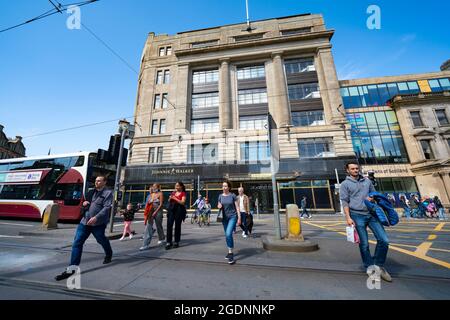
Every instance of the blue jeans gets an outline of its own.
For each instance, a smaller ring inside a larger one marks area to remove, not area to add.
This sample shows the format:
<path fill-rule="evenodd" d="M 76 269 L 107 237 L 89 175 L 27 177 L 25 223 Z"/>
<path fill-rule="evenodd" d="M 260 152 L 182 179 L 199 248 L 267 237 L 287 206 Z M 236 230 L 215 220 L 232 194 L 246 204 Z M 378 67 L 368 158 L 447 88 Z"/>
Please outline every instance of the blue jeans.
<path fill-rule="evenodd" d="M 445 209 L 443 208 L 439 208 L 438 211 L 439 215 L 439 219 L 441 220 L 445 220 L 446 219 L 445 214 Z"/>
<path fill-rule="evenodd" d="M 409 219 L 411 216 L 411 209 L 409 207 L 405 207 L 404 209 L 404 213 L 407 219 Z"/>
<path fill-rule="evenodd" d="M 389 241 L 386 233 L 383 226 L 378 220 L 378 219 L 371 215 L 364 215 L 360 214 L 350 213 L 350 215 L 355 224 L 356 229 L 358 233 L 360 240 L 359 248 L 365 269 L 366 268 L 374 264 L 380 267 L 383 267 L 386 260 L 389 245 Z M 368 235 L 367 231 L 367 227 L 369 227 L 377 240 L 377 244 L 375 249 L 375 253 L 373 258 L 370 252 L 369 245 Z"/>
<path fill-rule="evenodd" d="M 245 212 L 241 212 L 240 214 L 241 218 L 241 226 L 240 224 L 241 229 L 245 232 L 245 235 L 248 235 L 248 230 L 246 225 L 246 221 L 247 215 Z"/>
<path fill-rule="evenodd" d="M 236 225 L 237 221 L 237 215 L 235 215 L 230 218 L 229 218 L 224 215 L 222 222 L 223 225 L 226 238 L 226 242 L 227 246 L 229 249 L 233 249 L 234 247 L 233 235 L 233 231 Z"/>
<path fill-rule="evenodd" d="M 78 266 L 80 263 L 83 247 L 85 241 L 86 241 L 92 232 L 96 240 L 103 248 L 106 256 L 111 257 L 113 253 L 111 247 L 110 243 L 108 239 L 105 235 L 106 224 L 102 225 L 94 226 L 88 226 L 80 223 L 77 228 L 73 244 L 72 243 L 71 263 L 69 264 Z"/>

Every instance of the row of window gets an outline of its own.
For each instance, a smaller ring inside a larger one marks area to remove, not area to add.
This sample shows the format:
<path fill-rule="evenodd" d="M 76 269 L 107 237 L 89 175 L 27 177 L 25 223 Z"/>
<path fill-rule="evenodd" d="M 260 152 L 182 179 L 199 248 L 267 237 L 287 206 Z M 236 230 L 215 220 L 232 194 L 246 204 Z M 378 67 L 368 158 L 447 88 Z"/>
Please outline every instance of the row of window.
<path fill-rule="evenodd" d="M 426 139 L 422 139 L 418 141 L 420 145 L 425 159 L 428 160 L 432 160 L 436 159 L 435 154 L 432 147 L 432 140 Z M 446 138 L 448 139 L 445 139 L 450 150 L 450 138 Z"/>
<path fill-rule="evenodd" d="M 444 78 L 442 79 L 427 80 L 419 81 L 399 82 L 358 86 L 345 87 L 341 88 L 341 93 L 345 108 L 352 108 L 374 106 L 382 106 L 387 105 L 388 100 L 392 99 L 395 95 L 417 94 L 421 92 L 426 92 L 431 90 L 433 92 L 440 92 L 450 90 L 450 82 L 449 78 Z"/>
<path fill-rule="evenodd" d="M 318 110 L 316 111 L 310 111 L 292 112 L 292 120 L 293 126 L 298 127 L 316 126 L 325 124 L 324 118 L 324 114 L 322 110 Z M 191 120 L 191 133 L 195 134 L 202 133 L 208 133 L 219 132 L 219 118 L 209 118 L 207 119 L 199 119 Z M 266 130 L 267 118 L 265 115 L 260 115 L 256 116 L 241 116 L 239 119 L 239 130 Z M 158 134 L 158 120 L 153 120 L 152 125 L 152 134 Z M 163 118 L 163 132 L 165 129 L 165 121 Z"/>
<path fill-rule="evenodd" d="M 299 100 L 315 98 L 320 98 L 320 94 L 319 87 L 318 83 L 305 83 L 303 84 L 294 84 L 288 85 L 288 92 L 289 100 Z"/>
<path fill-rule="evenodd" d="M 314 138 L 312 139 L 298 139 L 299 159 L 335 157 L 334 147 L 332 138 Z M 214 143 L 209 144 L 196 144 L 188 145 L 187 152 L 187 157 L 188 163 L 196 164 L 209 163 L 214 163 L 218 162 L 218 144 Z M 240 147 L 241 161 L 251 162 L 270 161 L 270 149 L 267 141 L 253 141 L 240 143 Z M 151 147 L 149 150 L 149 163 L 161 163 L 163 158 L 163 147 Z"/>
<path fill-rule="evenodd" d="M 450 124 L 445 109 L 435 109 L 434 112 L 437 120 L 440 126 L 445 126 Z M 410 114 L 412 122 L 414 127 L 424 127 L 424 124 L 422 120 L 421 113 L 420 111 L 410 111 Z"/>

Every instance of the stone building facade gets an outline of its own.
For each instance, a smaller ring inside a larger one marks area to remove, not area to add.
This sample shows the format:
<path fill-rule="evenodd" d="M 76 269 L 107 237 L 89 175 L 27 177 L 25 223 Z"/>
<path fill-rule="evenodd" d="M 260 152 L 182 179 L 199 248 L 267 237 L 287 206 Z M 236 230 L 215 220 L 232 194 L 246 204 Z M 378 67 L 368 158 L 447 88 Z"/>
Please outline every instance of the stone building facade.
<path fill-rule="evenodd" d="M 126 201 L 141 202 L 151 183 L 160 182 L 167 191 L 172 189 L 174 181 L 181 180 L 187 183 L 189 202 L 195 199 L 200 185 L 200 191 L 209 197 L 214 207 L 223 179 L 229 179 L 236 187 L 242 184 L 253 199 L 258 198 L 262 211 L 273 208 L 271 187 L 267 127 L 267 113 L 271 114 L 277 127 L 277 135 L 280 157 L 279 170 L 277 176 L 281 208 L 287 203 L 299 202 L 302 195 L 306 195 L 311 209 L 319 211 L 334 211 L 339 209 L 334 190 L 336 179 L 335 168 L 342 179 L 345 175 L 343 163 L 355 157 L 348 123 L 346 119 L 330 43 L 334 30 L 327 29 L 321 15 L 307 14 L 252 22 L 250 30 L 245 23 L 177 33 L 175 36 L 149 34 L 142 55 L 135 111 L 136 130 L 125 175 Z"/>
<path fill-rule="evenodd" d="M 4 132 L 4 126 L 0 124 L 0 160 L 3 159 L 15 158 L 24 157 L 26 149 L 22 142 L 22 137 L 16 135 L 15 139 L 8 138 Z"/>
<path fill-rule="evenodd" d="M 446 207 L 450 207 L 450 91 L 442 92 L 426 92 L 414 95 L 401 95 L 397 96 L 393 99 L 392 106 L 396 112 L 402 132 L 403 137 L 411 164 L 411 171 L 414 173 L 420 193 L 424 196 L 438 196 Z"/>

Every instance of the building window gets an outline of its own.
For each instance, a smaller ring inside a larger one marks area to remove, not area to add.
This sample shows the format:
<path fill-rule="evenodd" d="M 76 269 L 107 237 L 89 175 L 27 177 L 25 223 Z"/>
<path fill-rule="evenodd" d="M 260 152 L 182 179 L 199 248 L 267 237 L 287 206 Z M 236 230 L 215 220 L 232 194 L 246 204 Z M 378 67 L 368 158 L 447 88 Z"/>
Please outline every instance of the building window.
<path fill-rule="evenodd" d="M 195 71 L 193 73 L 193 84 L 199 84 L 214 83 L 218 82 L 219 73 L 217 68 L 213 70 Z"/>
<path fill-rule="evenodd" d="M 319 158 L 334 157 L 335 155 L 333 143 L 332 138 L 315 138 L 311 139 L 298 139 L 298 147 L 300 159 L 305 158 Z"/>
<path fill-rule="evenodd" d="M 266 128 L 267 120 L 267 116 L 243 116 L 239 118 L 239 129 L 242 130 L 265 130 Z"/>
<path fill-rule="evenodd" d="M 173 47 L 169 46 L 167 47 L 166 48 L 166 55 L 169 56 L 172 54 L 172 48 Z"/>
<path fill-rule="evenodd" d="M 157 132 L 158 128 L 158 120 L 152 120 L 151 135 L 156 135 L 158 131 Z"/>
<path fill-rule="evenodd" d="M 449 149 L 450 147 L 450 138 L 448 138 L 446 139 Z"/>
<path fill-rule="evenodd" d="M 216 163 L 218 160 L 218 144 L 194 144 L 188 146 L 188 163 L 194 164 L 211 163 Z"/>
<path fill-rule="evenodd" d="M 192 107 L 193 109 L 206 108 L 218 107 L 219 105 L 219 97 L 218 92 L 214 92 L 210 93 L 192 94 Z"/>
<path fill-rule="evenodd" d="M 436 159 L 435 158 L 435 157 L 431 147 L 431 140 L 420 140 L 420 144 L 424 155 L 425 159 L 430 160 Z"/>
<path fill-rule="evenodd" d="M 315 71 L 314 60 L 313 58 L 302 58 L 304 59 L 286 60 L 285 63 L 285 69 L 287 74 L 303 73 L 304 72 Z"/>
<path fill-rule="evenodd" d="M 439 110 L 435 110 L 438 121 L 441 126 L 448 125 L 449 123 L 446 113 L 445 109 L 437 109 Z"/>
<path fill-rule="evenodd" d="M 420 111 L 411 111 L 410 114 L 412 120 L 413 126 L 414 127 L 422 127 L 424 126 L 421 118 Z"/>
<path fill-rule="evenodd" d="M 162 163 L 163 161 L 163 147 L 161 146 L 157 148 L 157 157 L 156 162 L 158 163 Z"/>
<path fill-rule="evenodd" d="M 290 85 L 288 86 L 289 98 L 291 100 L 299 100 L 315 98 L 320 98 L 320 95 L 318 83 L 307 83 L 305 84 L 300 84 Z"/>
<path fill-rule="evenodd" d="M 215 118 L 211 119 L 206 119 L 192 120 L 191 123 L 191 133 L 204 133 L 215 132 L 219 132 L 219 120 L 218 118 Z"/>
<path fill-rule="evenodd" d="M 255 40 L 263 39 L 264 32 L 259 34 L 248 35 L 238 36 L 234 37 L 235 41 L 235 42 L 239 42 Z"/>
<path fill-rule="evenodd" d="M 150 147 L 149 150 L 148 162 L 151 163 L 155 163 L 155 149 L 157 148 L 153 147 Z"/>
<path fill-rule="evenodd" d="M 163 94 L 162 95 L 163 99 L 162 100 L 162 108 L 164 109 L 168 107 L 168 95 L 169 94 L 165 93 Z"/>
<path fill-rule="evenodd" d="M 270 160 L 270 150 L 269 145 L 267 141 L 253 141 L 249 142 L 245 142 L 240 144 L 241 154 L 241 160 L 246 162 L 250 162 L 265 161 Z"/>
<path fill-rule="evenodd" d="M 284 36 L 294 35 L 298 34 L 302 34 L 311 32 L 312 27 L 305 27 L 303 28 L 299 28 L 286 30 L 282 30 L 281 33 Z"/>
<path fill-rule="evenodd" d="M 166 121 L 165 119 L 161 119 L 160 121 L 159 134 L 165 134 L 166 130 Z"/>
<path fill-rule="evenodd" d="M 292 112 L 292 122 L 294 126 L 299 127 L 310 126 L 325 125 L 324 116 L 324 112 L 321 110 L 317 110 L 313 111 Z"/>
<path fill-rule="evenodd" d="M 240 90 L 238 92 L 238 99 L 239 105 L 245 105 L 256 104 L 267 103 L 267 92 L 266 88 L 258 88 L 260 89 L 256 89 Z"/>
<path fill-rule="evenodd" d="M 159 49 L 159 56 L 164 56 L 165 54 L 165 49 L 166 48 L 162 47 L 160 48 Z"/>
<path fill-rule="evenodd" d="M 265 76 L 265 69 L 264 65 L 260 65 L 258 66 L 253 66 L 238 68 L 237 73 L 237 79 L 240 80 L 247 79 L 264 78 Z"/>
<path fill-rule="evenodd" d="M 164 77 L 163 82 L 164 84 L 168 84 L 170 81 L 170 70 L 164 70 Z"/>
<path fill-rule="evenodd" d="M 162 82 L 163 72 L 164 71 L 161 70 L 157 71 L 156 82 L 156 84 L 161 84 Z"/>
<path fill-rule="evenodd" d="M 351 133 L 354 150 L 361 164 L 378 164 L 401 163 L 407 163 L 408 159 L 398 121 L 394 111 L 378 112 L 352 113 L 346 114 L 351 127 Z"/>
<path fill-rule="evenodd" d="M 218 40 L 211 40 L 207 41 L 204 41 L 191 43 L 191 48 L 200 48 L 207 47 L 211 46 L 216 45 L 218 44 Z"/>
<path fill-rule="evenodd" d="M 160 94 L 156 94 L 154 98 L 154 109 L 158 109 L 161 108 L 161 98 Z"/>
<path fill-rule="evenodd" d="M 450 79 L 448 78 L 442 78 L 444 79 L 439 79 L 439 82 L 443 91 L 449 91 L 450 89 Z"/>

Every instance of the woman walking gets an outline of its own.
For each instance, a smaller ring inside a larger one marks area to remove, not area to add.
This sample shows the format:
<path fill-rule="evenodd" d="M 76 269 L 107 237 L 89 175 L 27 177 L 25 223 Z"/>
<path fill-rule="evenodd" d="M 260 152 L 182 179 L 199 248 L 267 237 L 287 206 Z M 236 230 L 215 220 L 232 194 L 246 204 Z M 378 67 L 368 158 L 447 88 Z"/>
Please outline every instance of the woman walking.
<path fill-rule="evenodd" d="M 223 192 L 218 199 L 218 209 L 222 211 L 222 215 L 223 217 L 222 222 L 224 229 L 226 239 L 226 243 L 228 248 L 228 253 L 225 258 L 227 259 L 229 264 L 233 264 L 235 263 L 233 251 L 234 247 L 233 234 L 233 230 L 235 226 L 241 224 L 241 220 L 239 206 L 239 201 L 235 194 L 230 192 L 231 190 L 231 186 L 230 182 L 226 181 L 222 185 Z"/>
<path fill-rule="evenodd" d="M 157 228 L 160 241 L 157 243 L 161 243 L 161 232 L 162 234 L 162 239 L 164 239 L 164 233 L 162 227 L 162 218 L 163 212 L 162 208 L 163 202 L 163 195 L 160 189 L 159 184 L 153 184 L 145 207 L 144 214 L 144 221 L 145 227 L 144 234 L 143 245 L 139 250 L 145 250 L 149 249 L 150 244 L 153 234 L 153 224 L 155 220 L 156 222 Z M 159 228 L 157 219 L 161 218 L 160 219 L 161 228 L 160 226 Z"/>
<path fill-rule="evenodd" d="M 178 248 L 181 237 L 181 225 L 186 216 L 186 209 L 185 204 L 186 200 L 185 185 L 181 182 L 177 182 L 175 185 L 175 191 L 170 194 L 169 199 L 169 204 L 167 218 L 167 236 L 166 251 L 172 248 Z M 172 240 L 173 226 L 175 223 L 175 241 L 172 246 Z"/>

